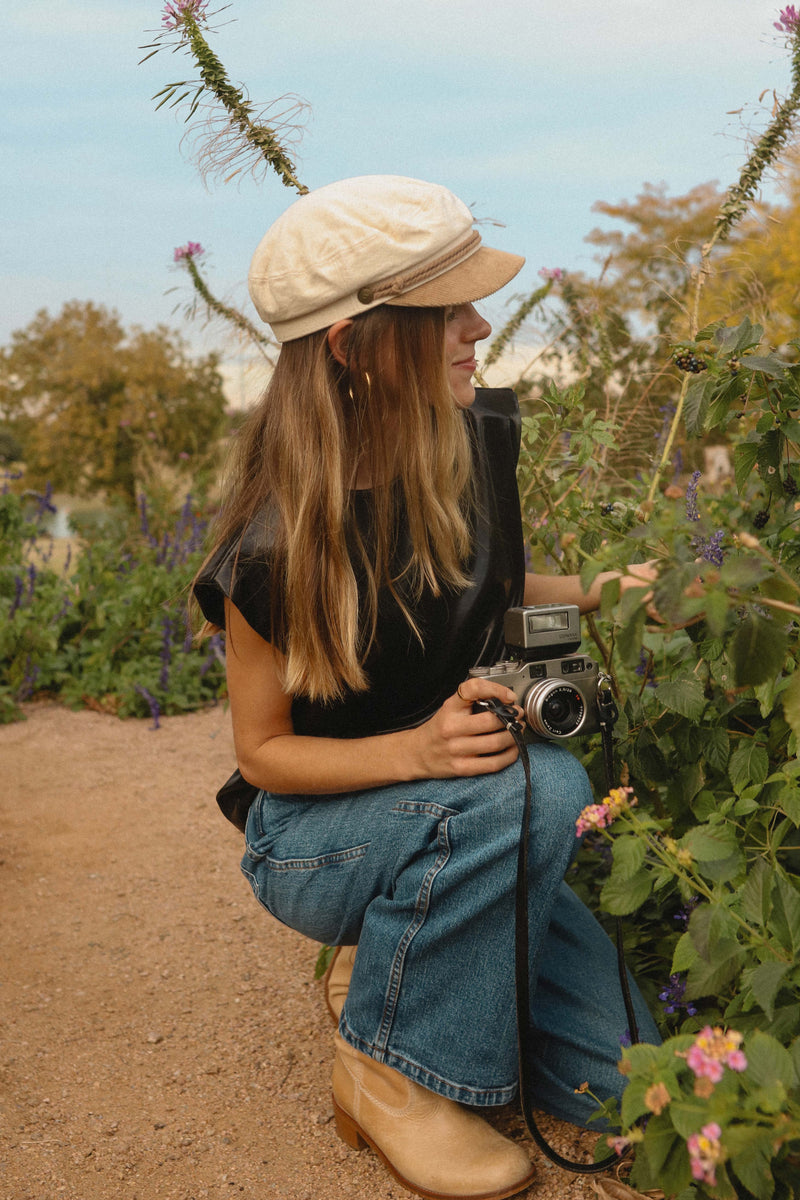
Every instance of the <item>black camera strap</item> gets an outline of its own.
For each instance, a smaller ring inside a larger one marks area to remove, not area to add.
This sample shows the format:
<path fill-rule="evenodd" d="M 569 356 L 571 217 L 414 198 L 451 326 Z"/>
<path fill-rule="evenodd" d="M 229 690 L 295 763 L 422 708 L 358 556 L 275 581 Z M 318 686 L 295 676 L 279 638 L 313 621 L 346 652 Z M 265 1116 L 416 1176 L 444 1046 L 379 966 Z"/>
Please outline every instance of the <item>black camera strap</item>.
<path fill-rule="evenodd" d="M 530 1018 L 528 875 L 529 844 L 532 794 L 530 760 L 523 734 L 524 728 L 513 708 L 493 699 L 477 701 L 474 708 L 493 712 L 510 732 L 518 748 L 525 776 L 525 794 L 518 857 L 515 904 L 515 978 L 520 1100 L 523 1115 L 530 1136 L 541 1151 L 559 1167 L 576 1174 L 597 1174 L 619 1164 L 621 1158 L 615 1153 L 592 1163 L 575 1162 L 559 1154 L 546 1140 L 537 1126 L 531 1101 L 532 1090 L 529 1083 L 528 1066 L 533 1060 L 535 1037 Z M 598 687 L 598 710 L 602 735 L 605 770 L 608 791 L 613 787 L 613 756 L 612 729 L 617 712 L 610 688 L 601 681 Z M 620 982 L 632 1043 L 638 1042 L 638 1028 L 629 986 L 624 956 L 621 923 L 618 917 L 616 925 L 616 946 Z"/>

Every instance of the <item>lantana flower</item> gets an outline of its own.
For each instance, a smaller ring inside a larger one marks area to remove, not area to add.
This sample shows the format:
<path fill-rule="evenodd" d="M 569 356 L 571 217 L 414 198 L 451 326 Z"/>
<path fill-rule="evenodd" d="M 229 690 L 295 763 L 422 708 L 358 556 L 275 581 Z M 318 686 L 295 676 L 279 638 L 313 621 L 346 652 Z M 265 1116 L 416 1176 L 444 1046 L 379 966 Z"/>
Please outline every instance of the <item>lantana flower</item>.
<path fill-rule="evenodd" d="M 581 837 L 588 832 L 608 827 L 622 812 L 627 811 L 636 805 L 637 800 L 631 787 L 619 787 L 611 790 L 601 803 L 589 805 L 584 808 L 576 821 L 576 836 Z"/>
<path fill-rule="evenodd" d="M 747 1060 L 740 1047 L 744 1035 L 734 1030 L 725 1031 L 720 1027 L 712 1027 L 707 1025 L 700 1032 L 688 1052 L 675 1052 L 681 1057 L 685 1057 L 688 1065 L 697 1078 L 706 1078 L 717 1084 L 722 1078 L 725 1066 L 739 1073 L 747 1068 Z"/>
<path fill-rule="evenodd" d="M 724 1151 L 720 1140 L 721 1136 L 721 1128 L 715 1121 L 703 1126 L 700 1133 L 691 1135 L 687 1140 L 687 1147 L 689 1154 L 692 1177 L 696 1180 L 716 1187 L 716 1166 L 724 1159 Z"/>

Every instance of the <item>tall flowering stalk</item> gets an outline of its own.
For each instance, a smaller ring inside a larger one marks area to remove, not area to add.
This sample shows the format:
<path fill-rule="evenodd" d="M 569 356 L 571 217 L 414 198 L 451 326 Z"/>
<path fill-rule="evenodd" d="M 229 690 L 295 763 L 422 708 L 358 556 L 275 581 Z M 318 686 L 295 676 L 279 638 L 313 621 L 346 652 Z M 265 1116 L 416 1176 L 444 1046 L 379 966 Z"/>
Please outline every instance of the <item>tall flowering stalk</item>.
<path fill-rule="evenodd" d="M 284 185 L 304 194 L 309 190 L 298 178 L 295 165 L 279 140 L 279 130 L 296 129 L 296 113 L 305 106 L 299 101 L 290 102 L 289 113 L 280 114 L 272 124 L 265 123 L 264 116 L 274 112 L 275 104 L 270 104 L 258 115 L 242 88 L 232 84 L 221 62 L 211 49 L 201 29 L 208 26 L 207 0 L 174 0 L 163 9 L 162 26 L 154 42 L 142 48 L 150 51 L 142 62 L 157 52 L 177 33 L 180 46 L 188 49 L 199 69 L 200 81 L 179 81 L 169 84 L 155 95 L 159 108 L 168 103 L 174 107 L 191 97 L 187 121 L 193 117 L 204 96 L 213 97 L 224 109 L 220 129 L 211 121 L 211 134 L 198 156 L 203 174 L 224 173 L 228 179 L 248 170 L 256 174 L 262 166 L 273 169 Z"/>
<path fill-rule="evenodd" d="M 245 315 L 236 308 L 226 304 L 214 295 L 200 271 L 197 260 L 205 253 L 200 243 L 190 241 L 185 246 L 175 248 L 173 257 L 175 262 L 187 271 L 195 292 L 205 305 L 208 312 L 233 325 L 240 333 L 253 342 L 270 365 L 274 367 L 274 360 L 268 351 L 275 345 L 271 339 L 257 328 Z"/>
<path fill-rule="evenodd" d="M 709 260 L 716 244 L 727 240 L 732 230 L 745 214 L 759 187 L 765 172 L 775 161 L 791 135 L 800 106 L 800 19 L 793 5 L 781 11 L 776 27 L 786 34 L 791 54 L 791 69 L 792 85 L 790 93 L 777 110 L 767 129 L 757 142 L 742 170 L 736 183 L 729 188 L 717 214 L 711 238 L 702 248 L 700 261 L 694 272 L 694 297 L 690 312 L 690 331 L 693 338 L 698 331 L 700 298 L 705 281 L 709 274 Z M 681 422 L 687 393 L 692 377 L 687 373 L 683 379 L 674 418 L 648 491 L 647 504 L 652 505 L 662 476 L 669 462 L 675 438 Z"/>
<path fill-rule="evenodd" d="M 557 268 L 551 269 L 543 268 L 539 273 L 546 282 L 534 290 L 518 307 L 512 316 L 492 341 L 482 361 L 481 368 L 484 370 L 498 360 L 505 351 L 509 343 L 519 330 L 524 321 L 538 304 L 546 298 L 555 282 L 561 281 L 564 272 Z M 477 375 L 479 382 L 484 382 L 481 375 Z"/>

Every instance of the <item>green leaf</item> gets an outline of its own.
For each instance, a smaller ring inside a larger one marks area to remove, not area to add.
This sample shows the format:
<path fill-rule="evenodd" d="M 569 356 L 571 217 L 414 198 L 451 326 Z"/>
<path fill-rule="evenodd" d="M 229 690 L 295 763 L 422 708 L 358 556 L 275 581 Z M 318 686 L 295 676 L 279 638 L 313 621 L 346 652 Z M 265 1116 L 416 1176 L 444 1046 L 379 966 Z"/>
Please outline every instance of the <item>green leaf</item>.
<path fill-rule="evenodd" d="M 743 442 L 734 447 L 734 472 L 737 489 L 740 494 L 744 492 L 746 483 L 756 463 L 758 456 L 758 443 L 752 442 Z"/>
<path fill-rule="evenodd" d="M 655 695 L 659 702 L 668 709 L 692 720 L 699 720 L 704 712 L 707 703 L 703 691 L 702 685 L 694 678 L 664 682 L 656 688 Z"/>
<path fill-rule="evenodd" d="M 671 968 L 671 972 L 684 972 L 699 961 L 699 955 L 690 934 L 687 930 L 682 934 L 675 947 Z"/>
<path fill-rule="evenodd" d="M 732 786 L 739 796 L 750 783 L 761 785 L 766 778 L 769 768 L 769 759 L 766 749 L 752 739 L 748 738 L 741 742 L 731 756 L 728 768 L 728 773 Z"/>
<path fill-rule="evenodd" d="M 687 433 L 691 436 L 696 436 L 703 432 L 709 402 L 715 383 L 714 378 L 701 377 L 693 379 L 686 392 L 684 403 L 684 417 Z"/>
<path fill-rule="evenodd" d="M 755 613 L 749 613 L 737 628 L 728 646 L 734 669 L 736 680 L 739 686 L 757 685 L 765 682 L 781 672 L 786 658 L 788 642 L 786 633 L 777 622 L 767 620 Z"/>
<path fill-rule="evenodd" d="M 766 374 L 769 378 L 780 379 L 786 375 L 786 363 L 775 355 L 760 356 L 748 355 L 742 361 L 742 367 Z"/>
<path fill-rule="evenodd" d="M 623 662 L 629 666 L 636 666 L 639 662 L 645 623 L 647 614 L 644 606 L 640 605 L 629 619 L 622 626 L 617 636 L 617 647 Z"/>
<path fill-rule="evenodd" d="M 752 1130 L 754 1136 L 742 1151 L 731 1155 L 730 1167 L 737 1178 L 757 1200 L 770 1200 L 774 1194 L 775 1184 L 770 1165 L 774 1152 L 772 1143 L 775 1135 L 766 1130 Z M 729 1140 L 726 1130 L 726 1141 Z"/>
<path fill-rule="evenodd" d="M 800 827 L 800 789 L 795 785 L 787 784 L 782 790 L 777 800 L 777 805 L 786 815 L 795 826 Z"/>
<path fill-rule="evenodd" d="M 717 825 L 713 826 L 696 826 L 689 830 L 680 840 L 680 846 L 689 850 L 697 862 L 707 862 L 726 859 L 738 851 L 738 843 L 735 830 L 728 825 Z"/>
<path fill-rule="evenodd" d="M 600 902 L 604 910 L 614 915 L 625 915 L 636 911 L 645 901 L 650 894 L 652 882 L 648 871 L 643 868 L 630 878 L 621 878 L 613 873 L 601 890 Z"/>
<path fill-rule="evenodd" d="M 789 964 L 782 963 L 775 961 L 766 962 L 751 970 L 743 972 L 743 979 L 749 985 L 758 1004 L 764 1011 L 769 1021 L 772 1021 L 774 1014 L 774 1003 L 784 977 L 790 968 Z"/>
<path fill-rule="evenodd" d="M 673 1195 L 686 1187 L 691 1177 L 689 1162 L 685 1142 L 677 1133 L 666 1113 L 650 1117 L 643 1145 L 651 1177 L 658 1180 L 658 1185 L 668 1195 Z"/>
<path fill-rule="evenodd" d="M 730 753 L 730 739 L 727 729 L 722 725 L 705 726 L 702 731 L 704 740 L 703 750 L 706 761 L 711 768 L 722 772 L 727 764 Z"/>
<path fill-rule="evenodd" d="M 766 925 L 771 909 L 772 873 L 764 860 L 760 859 L 755 864 L 748 874 L 740 892 L 743 916 L 751 923 L 762 927 Z"/>
<path fill-rule="evenodd" d="M 627 835 L 615 838 L 613 848 L 613 875 L 618 877 L 622 880 L 630 880 L 639 870 L 643 864 L 646 852 L 646 846 L 642 839 L 634 835 Z"/>
<path fill-rule="evenodd" d="M 773 896 L 773 910 L 769 928 L 776 933 L 782 946 L 796 956 L 800 947 L 800 895 L 784 876 L 777 874 Z"/>
<path fill-rule="evenodd" d="M 788 1050 L 769 1034 L 757 1030 L 746 1039 L 744 1047 L 748 1064 L 746 1075 L 748 1081 L 763 1087 L 769 1087 L 777 1081 L 788 1090 L 796 1085 L 797 1077 L 792 1056 Z"/>
<path fill-rule="evenodd" d="M 782 697 L 784 715 L 787 722 L 796 735 L 800 738 L 800 670 L 796 670 L 792 675 Z"/>
<path fill-rule="evenodd" d="M 746 951 L 735 942 L 729 939 L 722 939 L 711 947 L 712 958 L 711 962 L 700 962 L 690 968 L 687 980 L 685 995 L 687 999 L 698 999 L 706 996 L 719 997 L 736 976 L 743 960 L 746 958 Z"/>

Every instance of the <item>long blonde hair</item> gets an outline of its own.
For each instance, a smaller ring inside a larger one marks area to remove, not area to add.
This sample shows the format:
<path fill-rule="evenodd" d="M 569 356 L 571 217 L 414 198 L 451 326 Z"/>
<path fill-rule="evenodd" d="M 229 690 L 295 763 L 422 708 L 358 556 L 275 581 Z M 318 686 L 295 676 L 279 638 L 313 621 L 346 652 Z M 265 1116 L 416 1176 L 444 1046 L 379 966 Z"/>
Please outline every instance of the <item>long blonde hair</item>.
<path fill-rule="evenodd" d="M 415 635 L 419 636 L 412 610 L 423 589 L 462 588 L 468 583 L 464 568 L 470 550 L 471 458 L 468 431 L 449 389 L 444 352 L 444 310 L 380 307 L 354 319 L 347 343 L 347 365 L 341 366 L 330 351 L 325 330 L 285 343 L 261 400 L 238 433 L 228 472 L 229 489 L 216 529 L 216 547 L 236 536 L 264 509 L 271 533 L 269 555 L 272 584 L 272 642 L 285 654 L 285 690 L 321 702 L 369 687 L 363 664 L 375 637 L 379 588 L 390 588 Z M 351 500 L 359 476 L 369 481 L 373 499 L 373 528 L 367 542 L 355 522 Z M 402 512 L 412 549 L 408 562 L 396 562 L 396 541 Z M 361 604 L 357 576 L 363 581 Z"/>

